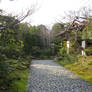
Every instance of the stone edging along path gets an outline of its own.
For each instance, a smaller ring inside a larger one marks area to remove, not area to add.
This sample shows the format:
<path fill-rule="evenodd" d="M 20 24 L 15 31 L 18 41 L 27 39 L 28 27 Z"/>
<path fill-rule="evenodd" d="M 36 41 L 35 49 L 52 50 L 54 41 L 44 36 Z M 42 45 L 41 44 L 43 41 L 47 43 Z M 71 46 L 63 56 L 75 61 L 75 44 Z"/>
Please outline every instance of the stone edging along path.
<path fill-rule="evenodd" d="M 31 67 L 29 77 L 27 91 L 25 92 L 92 92 L 92 84 L 89 83 L 85 81 L 69 71 L 69 70 L 66 69 L 55 62 L 52 61 L 54 60 L 33 60 L 30 69 Z"/>

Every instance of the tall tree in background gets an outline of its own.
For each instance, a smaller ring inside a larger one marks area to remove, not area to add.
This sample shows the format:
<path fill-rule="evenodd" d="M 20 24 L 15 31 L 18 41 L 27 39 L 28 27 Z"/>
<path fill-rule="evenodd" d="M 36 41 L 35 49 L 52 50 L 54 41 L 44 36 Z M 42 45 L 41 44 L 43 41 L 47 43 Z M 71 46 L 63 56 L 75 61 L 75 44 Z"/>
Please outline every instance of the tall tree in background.
<path fill-rule="evenodd" d="M 43 25 L 40 25 L 36 27 L 40 30 L 40 34 L 42 46 L 41 48 L 45 49 L 48 48 L 49 44 L 49 33 L 47 28 Z"/>
<path fill-rule="evenodd" d="M 61 25 L 61 23 L 57 23 L 53 25 L 51 30 L 50 35 L 51 39 L 50 37 L 51 41 L 51 42 L 60 41 L 60 38 L 56 38 L 56 34 L 57 34 L 65 30 L 63 22 Z"/>

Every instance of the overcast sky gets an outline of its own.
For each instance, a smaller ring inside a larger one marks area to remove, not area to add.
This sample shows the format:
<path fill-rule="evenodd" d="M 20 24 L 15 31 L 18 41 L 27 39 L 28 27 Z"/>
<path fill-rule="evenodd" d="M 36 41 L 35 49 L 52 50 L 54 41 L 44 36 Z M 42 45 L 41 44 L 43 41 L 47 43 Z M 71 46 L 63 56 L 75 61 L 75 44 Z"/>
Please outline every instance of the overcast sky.
<path fill-rule="evenodd" d="M 30 7 L 34 5 L 34 7 L 35 5 L 37 9 L 36 11 L 32 16 L 28 17 L 25 21 L 31 22 L 32 25 L 40 25 L 38 24 L 50 25 L 56 22 L 56 18 L 57 19 L 61 17 L 64 16 L 65 13 L 63 12 L 67 12 L 71 10 L 77 10 L 81 8 L 82 7 L 86 6 L 91 7 L 92 0 L 15 0 L 10 2 L 9 0 L 2 0 L 2 2 L 0 4 L 0 8 L 4 10 L 9 13 L 11 13 L 11 12 L 16 15 L 17 13 L 18 15 L 20 11 L 21 14 L 21 11 L 25 10 L 26 8 L 26 10 L 30 8 Z"/>

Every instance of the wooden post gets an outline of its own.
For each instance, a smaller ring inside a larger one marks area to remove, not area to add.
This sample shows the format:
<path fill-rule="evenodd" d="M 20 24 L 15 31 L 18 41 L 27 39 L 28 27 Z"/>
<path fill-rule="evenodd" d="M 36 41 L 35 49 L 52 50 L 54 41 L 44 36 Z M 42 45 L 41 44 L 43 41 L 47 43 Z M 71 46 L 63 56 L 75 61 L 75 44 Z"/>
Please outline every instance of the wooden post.
<path fill-rule="evenodd" d="M 84 41 L 86 40 L 82 41 L 82 48 L 85 49 L 86 45 L 86 41 Z M 82 55 L 86 55 L 85 51 L 83 49 L 82 51 Z"/>
<path fill-rule="evenodd" d="M 67 41 L 67 54 L 69 54 L 70 42 L 71 41 Z"/>

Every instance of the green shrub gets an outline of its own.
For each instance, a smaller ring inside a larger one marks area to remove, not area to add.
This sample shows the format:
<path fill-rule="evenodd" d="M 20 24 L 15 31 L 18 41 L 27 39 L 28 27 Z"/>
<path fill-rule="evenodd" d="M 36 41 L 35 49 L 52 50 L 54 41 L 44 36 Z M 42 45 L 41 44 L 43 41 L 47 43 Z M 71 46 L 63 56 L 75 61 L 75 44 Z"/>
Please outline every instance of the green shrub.
<path fill-rule="evenodd" d="M 12 81 L 11 82 L 12 76 L 9 76 L 11 71 L 11 65 L 10 67 L 9 62 L 5 55 L 1 55 L 0 53 L 0 89 L 5 89 L 10 86 Z"/>
<path fill-rule="evenodd" d="M 59 54 L 62 56 L 65 56 L 66 54 L 66 48 L 64 47 L 59 50 Z"/>
<path fill-rule="evenodd" d="M 29 57 L 28 55 L 25 62 L 25 64 L 27 67 L 28 69 L 30 67 L 31 59 L 30 55 Z"/>
<path fill-rule="evenodd" d="M 52 54 L 51 51 L 51 49 L 50 48 L 46 49 L 40 50 L 40 54 L 42 55 L 49 56 Z"/>
<path fill-rule="evenodd" d="M 39 47 L 37 46 L 33 46 L 32 48 L 32 52 L 31 52 L 33 56 L 38 57 L 41 53 L 41 51 Z"/>
<path fill-rule="evenodd" d="M 92 47 L 89 47 L 85 49 L 85 51 L 88 56 L 91 55 L 92 55 Z"/>
<path fill-rule="evenodd" d="M 48 56 L 42 55 L 40 55 L 40 59 L 48 59 Z"/>

